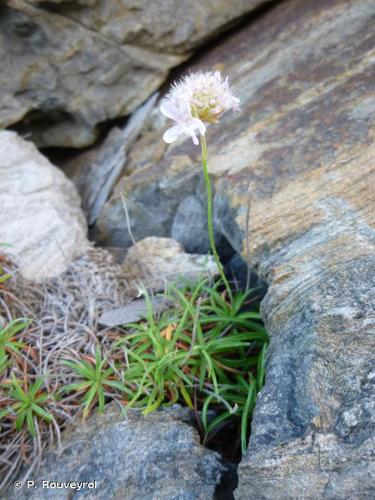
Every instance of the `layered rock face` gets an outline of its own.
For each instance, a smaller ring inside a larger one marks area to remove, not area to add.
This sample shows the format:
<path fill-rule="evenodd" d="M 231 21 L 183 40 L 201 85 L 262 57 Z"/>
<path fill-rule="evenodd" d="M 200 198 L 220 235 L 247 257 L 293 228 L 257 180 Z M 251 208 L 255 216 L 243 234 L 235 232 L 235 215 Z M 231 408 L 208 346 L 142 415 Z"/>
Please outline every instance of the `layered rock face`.
<path fill-rule="evenodd" d="M 373 455 L 374 445 L 374 343 L 375 217 L 375 159 L 374 38 L 375 6 L 371 0 L 361 0 L 355 3 L 343 0 L 292 0 L 284 2 L 207 53 L 190 70 L 218 68 L 231 76 L 242 106 L 241 114 L 225 116 L 220 125 L 208 128 L 209 169 L 216 181 L 216 226 L 237 251 L 246 254 L 245 230 L 249 183 L 252 183 L 249 260 L 268 283 L 269 289 L 263 304 L 263 314 L 271 339 L 267 369 L 267 379 L 256 408 L 249 450 L 240 465 L 236 498 L 370 498 L 375 483 Z M 188 139 L 171 145 L 159 163 L 140 166 L 122 182 L 133 217 L 132 229 L 153 234 L 151 226 L 158 235 L 170 235 L 179 203 L 191 195 L 203 199 L 200 180 L 199 151 Z M 120 201 L 114 196 L 103 211 L 98 224 L 98 234 L 104 240 L 120 233 Z"/>
<path fill-rule="evenodd" d="M 21 0 L 8 0 L 0 6 L 0 58 L 3 64 L 0 79 L 0 127 L 6 127 L 23 120 L 20 131 L 32 132 L 32 140 L 40 146 L 82 147 L 91 144 L 97 136 L 96 125 L 104 121 L 129 114 L 164 82 L 170 69 L 186 59 L 190 51 L 260 4 L 263 0 L 242 0 L 213 2 L 206 0 L 198 3 L 194 0 L 158 0 L 153 2 L 132 0 L 84 0 L 77 2 L 58 1 L 48 2 Z"/>

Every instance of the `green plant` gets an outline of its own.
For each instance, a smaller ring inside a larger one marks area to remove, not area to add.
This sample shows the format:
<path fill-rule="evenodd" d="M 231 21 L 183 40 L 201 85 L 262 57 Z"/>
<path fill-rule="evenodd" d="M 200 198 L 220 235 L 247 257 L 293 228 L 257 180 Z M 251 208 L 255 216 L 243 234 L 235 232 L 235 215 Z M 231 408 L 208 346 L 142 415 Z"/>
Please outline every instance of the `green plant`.
<path fill-rule="evenodd" d="M 264 373 L 264 357 L 268 336 L 259 320 L 259 312 L 245 309 L 252 291 L 234 292 L 229 296 L 221 281 L 212 286 L 202 279 L 195 287 L 182 289 L 173 288 L 166 299 L 174 305 L 155 319 L 150 298 L 146 293 L 148 312 L 145 321 L 129 325 L 129 333 L 116 344 L 123 349 L 127 361 L 126 382 L 133 395 L 127 405 L 143 408 L 145 414 L 152 412 L 162 405 L 170 405 L 181 402 L 196 410 L 197 418 L 200 411 L 199 424 L 203 430 L 205 442 L 221 428 L 234 419 L 240 422 L 242 451 L 246 449 L 249 419 L 255 403 L 256 395 L 263 383 Z"/>
<path fill-rule="evenodd" d="M 9 354 L 12 358 L 15 354 L 16 355 L 20 354 L 20 349 L 24 348 L 25 344 L 17 339 L 17 334 L 28 326 L 29 320 L 23 318 L 19 318 L 10 322 L 7 325 L 0 329 L 0 375 L 3 374 L 9 365 Z"/>
<path fill-rule="evenodd" d="M 202 151 L 202 165 L 207 197 L 207 218 L 210 247 L 221 279 L 214 285 L 201 282 L 192 290 L 174 290 L 174 294 L 166 299 L 175 305 L 156 320 L 153 314 L 151 301 L 147 295 L 148 311 L 146 321 L 132 325 L 129 334 L 117 344 L 123 348 L 127 364 L 126 379 L 134 394 L 128 404 L 144 407 L 144 412 L 148 413 L 162 405 L 182 401 L 202 414 L 200 424 L 205 433 L 205 441 L 219 428 L 235 417 L 241 420 L 241 444 L 243 452 L 246 447 L 249 418 L 255 403 L 256 395 L 264 383 L 264 359 L 268 336 L 259 320 L 259 311 L 247 310 L 251 290 L 245 292 L 233 291 L 223 269 L 215 244 L 211 184 L 207 162 L 206 125 L 218 123 L 221 115 L 228 110 L 239 111 L 239 99 L 233 95 L 228 79 L 222 77 L 219 71 L 207 72 L 201 71 L 184 76 L 179 82 L 174 82 L 169 92 L 162 101 L 160 107 L 161 113 L 176 123 L 162 134 L 164 140 L 168 145 L 184 134 L 191 137 L 195 145 L 200 144 L 197 135 L 199 131 Z M 250 203 L 249 199 L 246 230 L 247 254 L 249 258 L 248 234 L 249 230 Z M 218 415 L 210 419 L 211 409 Z"/>
<path fill-rule="evenodd" d="M 30 323 L 29 319 L 23 318 L 19 318 L 12 321 L 5 326 L 0 330 L 0 360 L 2 360 L 6 357 L 6 353 L 10 354 L 12 353 L 19 354 L 20 348 L 24 347 L 24 343 L 21 342 L 16 339 L 16 334 L 25 329 Z"/>
<path fill-rule="evenodd" d="M 42 378 L 38 378 L 30 387 L 23 389 L 20 383 L 16 378 L 12 373 L 10 387 L 4 383 L 2 385 L 9 389 L 8 399 L 12 402 L 7 407 L 0 412 L 0 421 L 5 417 L 11 414 L 16 414 L 15 425 L 16 430 L 21 430 L 26 422 L 27 428 L 33 438 L 36 434 L 36 430 L 34 421 L 34 417 L 40 418 L 49 423 L 53 420 L 52 415 L 44 408 L 44 404 L 49 400 L 49 395 L 45 392 L 41 391 L 44 381 Z"/>
<path fill-rule="evenodd" d="M 99 348 L 97 347 L 95 353 L 95 358 L 82 359 L 78 361 L 63 360 L 62 364 L 72 369 L 79 377 L 81 381 L 71 383 L 64 386 L 60 391 L 60 393 L 68 392 L 83 393 L 81 401 L 84 405 L 83 418 L 85 419 L 88 415 L 90 410 L 98 400 L 99 412 L 104 411 L 105 395 L 106 390 L 114 389 L 120 392 L 128 392 L 123 383 L 115 379 L 117 378 L 113 367 L 108 366 L 108 360 L 102 356 Z"/>

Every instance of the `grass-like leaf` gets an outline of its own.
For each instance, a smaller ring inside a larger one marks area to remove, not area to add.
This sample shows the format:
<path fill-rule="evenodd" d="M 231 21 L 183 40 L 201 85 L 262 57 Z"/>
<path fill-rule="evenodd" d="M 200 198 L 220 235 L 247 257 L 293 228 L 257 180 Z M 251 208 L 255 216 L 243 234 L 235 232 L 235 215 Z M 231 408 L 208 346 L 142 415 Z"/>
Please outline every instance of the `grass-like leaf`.
<path fill-rule="evenodd" d="M 49 397 L 47 393 L 42 391 L 44 380 L 40 378 L 26 388 L 22 388 L 20 383 L 12 373 L 11 383 L 2 385 L 8 390 L 8 397 L 11 402 L 0 414 L 0 420 L 10 416 L 15 415 L 15 426 L 16 430 L 21 430 L 25 424 L 28 430 L 33 437 L 36 435 L 36 431 L 34 419 L 37 418 L 44 420 L 49 423 L 54 419 L 51 414 L 44 406 Z"/>
<path fill-rule="evenodd" d="M 157 320 L 153 314 L 151 298 L 144 292 L 148 308 L 146 320 L 127 326 L 128 334 L 116 344 L 126 353 L 129 365 L 126 375 L 126 385 L 132 393 L 129 405 L 143 408 L 145 415 L 163 405 L 170 405 L 177 401 L 195 409 L 195 401 L 201 413 L 201 426 L 205 431 L 204 441 L 208 440 L 221 428 L 234 420 L 239 421 L 241 429 L 240 436 L 242 452 L 246 447 L 250 417 L 254 407 L 257 392 L 264 384 L 264 357 L 268 336 L 260 320 L 259 310 L 247 307 L 253 291 L 228 293 L 220 291 L 223 285 L 219 282 L 210 287 L 205 280 L 200 280 L 195 287 L 188 286 L 181 288 L 172 287 L 166 300 L 174 306 L 160 315 Z"/>
<path fill-rule="evenodd" d="M 116 375 L 114 369 L 108 365 L 107 359 L 103 357 L 98 346 L 95 351 L 95 359 L 91 361 L 85 359 L 81 359 L 76 361 L 67 360 L 63 360 L 62 363 L 78 375 L 79 381 L 65 385 L 60 391 L 60 393 L 72 392 L 83 393 L 81 400 L 83 407 L 83 419 L 86 419 L 95 403 L 98 402 L 99 413 L 103 412 L 105 403 L 106 395 L 105 391 L 113 392 L 113 389 L 121 393 L 131 393 L 122 382 L 116 379 Z"/>

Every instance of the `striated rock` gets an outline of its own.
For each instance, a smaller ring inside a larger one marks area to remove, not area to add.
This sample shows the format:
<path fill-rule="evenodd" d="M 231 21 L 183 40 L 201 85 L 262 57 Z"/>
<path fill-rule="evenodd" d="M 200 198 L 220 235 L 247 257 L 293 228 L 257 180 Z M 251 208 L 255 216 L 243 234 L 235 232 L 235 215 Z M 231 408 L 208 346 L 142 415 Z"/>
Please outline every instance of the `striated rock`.
<path fill-rule="evenodd" d="M 196 0 L 159 0 L 151 2 L 144 0 L 106 0 L 71 2 L 63 1 L 45 2 L 21 0 L 7 0 L 0 7 L 0 58 L 3 64 L 0 79 L 0 128 L 23 122 L 17 127 L 20 133 L 30 132 L 33 141 L 39 146 L 83 147 L 93 143 L 97 135 L 97 123 L 129 114 L 144 101 L 164 82 L 170 69 L 186 59 L 190 51 L 266 0 L 235 0 L 229 3 L 224 0 L 213 3 L 208 0 L 197 5 Z"/>
<path fill-rule="evenodd" d="M 63 169 L 74 182 L 81 196 L 83 208 L 87 216 L 89 225 L 93 224 L 104 205 L 113 187 L 125 166 L 127 161 L 128 151 L 146 123 L 148 116 L 159 95 L 155 94 L 133 114 L 126 125 L 122 128 L 115 127 L 111 129 L 103 143 L 97 147 L 81 153 L 65 164 Z"/>
<path fill-rule="evenodd" d="M 226 114 L 219 125 L 208 127 L 209 168 L 215 182 L 215 218 L 217 227 L 236 251 L 246 256 L 246 221 L 249 182 L 253 183 L 250 223 L 250 264 L 270 285 L 261 310 L 272 340 L 268 355 L 266 384 L 260 395 L 255 413 L 249 450 L 240 465 L 236 499 L 307 498 L 371 498 L 375 489 L 374 451 L 373 384 L 375 307 L 374 287 L 375 271 L 375 156 L 374 39 L 375 6 L 372 0 L 290 0 L 265 13 L 262 17 L 210 50 L 188 70 L 218 68 L 231 77 L 241 102 L 242 112 L 236 115 Z M 180 201 L 199 192 L 198 182 L 194 176 L 199 167 L 199 151 L 189 139 L 171 144 L 161 161 L 132 173 L 126 180 L 129 186 L 128 204 L 137 207 L 132 222 L 135 228 L 143 219 L 137 216 L 144 211 L 139 193 L 156 192 L 165 200 L 168 186 L 184 186 L 169 201 L 168 210 L 175 213 Z M 118 226 L 114 217 L 119 203 L 114 196 L 102 212 L 100 223 L 101 234 L 117 231 Z M 174 217 L 164 215 L 164 207 L 156 196 L 144 203 L 155 222 L 164 217 L 164 235 L 171 231 Z M 148 225 L 149 236 L 156 229 Z"/>
<path fill-rule="evenodd" d="M 113 40 L 120 44 L 128 44 L 161 53 L 185 55 L 193 49 L 234 24 L 233 21 L 240 20 L 241 16 L 252 11 L 261 4 L 265 4 L 272 0 L 232 0 L 230 6 L 226 0 L 217 0 L 213 3 L 209 0 L 204 0 L 198 3 L 194 0 L 185 0 L 181 3 L 177 0 L 155 0 L 151 2 L 144 0 L 97 0 L 95 9 L 78 9 L 72 4 L 63 5 L 61 12 L 87 28 Z"/>
<path fill-rule="evenodd" d="M 372 498 L 375 486 L 375 463 L 374 459 L 375 439 L 374 314 L 375 297 L 374 286 L 375 263 L 373 256 L 349 259 L 332 267 L 319 266 L 314 274 L 308 273 L 303 277 L 304 266 L 298 275 L 286 279 L 284 284 L 273 284 L 263 305 L 263 309 L 272 338 L 268 361 L 267 386 L 260 397 L 253 422 L 254 431 L 249 451 L 239 468 L 239 486 L 236 498 L 247 498 L 249 493 L 258 498 L 336 498 Z M 339 249 L 335 256 L 343 255 L 346 249 Z"/>
<path fill-rule="evenodd" d="M 100 122 L 120 116 L 125 116 L 145 100 L 164 80 L 170 67 L 180 63 L 186 56 L 165 55 L 128 44 L 120 44 L 110 38 L 94 32 L 59 12 L 53 12 L 37 8 L 19 0 L 9 0 L 8 7 L 2 7 L 0 14 L 0 52 L 4 67 L 1 79 L 0 108 L 0 126 L 5 127 L 23 120 L 21 131 L 31 131 L 31 138 L 40 146 L 82 147 L 92 143 L 96 137 L 96 125 Z"/>
<path fill-rule="evenodd" d="M 64 433 L 60 450 L 56 449 L 47 453 L 42 463 L 37 477 L 33 478 L 36 488 L 18 490 L 15 497 L 12 491 L 7 498 L 48 499 L 69 499 L 73 496 L 106 499 L 140 500 L 155 498 L 166 500 L 177 499 L 198 499 L 205 500 L 214 497 L 215 488 L 219 482 L 224 468 L 217 453 L 204 448 L 200 445 L 197 431 L 192 426 L 180 421 L 180 411 L 158 411 L 144 418 L 140 413 L 133 410 L 122 413 L 116 407 L 106 409 L 104 415 L 93 417 L 85 423 L 79 422 L 74 428 Z M 41 489 L 42 481 L 96 482 L 95 487 L 92 483 L 79 491 L 72 489 Z"/>
<path fill-rule="evenodd" d="M 215 262 L 213 256 L 191 254 L 185 253 L 183 247 L 177 242 L 169 238 L 148 237 L 132 246 L 128 251 L 122 265 L 122 271 L 130 283 L 133 282 L 142 285 L 155 291 L 160 291 L 164 290 L 166 283 L 176 282 L 182 278 L 184 280 L 195 281 L 204 275 L 213 276 L 218 273 L 217 267 Z"/>
<path fill-rule="evenodd" d="M 124 176 L 128 176 L 136 170 L 150 166 L 156 163 L 162 159 L 167 148 L 167 144 L 163 141 L 159 141 L 160 135 L 160 130 L 155 130 L 152 126 L 147 129 L 147 133 L 143 130 L 141 136 L 134 147 L 131 148 L 129 152 L 129 159 L 123 172 Z M 126 177 L 124 177 L 122 185 L 121 182 L 117 187 L 117 194 L 126 188 Z M 151 115 L 151 119 L 153 119 L 152 115 L 159 114 L 159 107 L 153 109 Z"/>
<path fill-rule="evenodd" d="M 36 148 L 33 144 L 22 139 L 14 132 L 0 130 L 0 242 L 11 244 L 11 251 L 19 258 L 20 271 L 26 278 L 38 280 L 58 275 L 68 267 L 70 262 L 86 250 L 89 245 L 86 235 L 87 230 L 85 218 L 81 209 L 79 196 L 73 185 L 58 168 L 54 167 Z"/>

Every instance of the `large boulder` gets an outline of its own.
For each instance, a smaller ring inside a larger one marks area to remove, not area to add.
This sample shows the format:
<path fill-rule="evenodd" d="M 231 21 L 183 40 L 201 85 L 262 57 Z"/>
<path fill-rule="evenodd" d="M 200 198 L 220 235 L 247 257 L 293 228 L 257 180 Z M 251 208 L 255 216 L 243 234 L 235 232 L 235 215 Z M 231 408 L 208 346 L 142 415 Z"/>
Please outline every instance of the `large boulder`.
<path fill-rule="evenodd" d="M 208 128 L 209 168 L 215 182 L 215 224 L 238 253 L 242 253 L 270 286 L 261 310 L 272 340 L 268 354 L 266 384 L 260 395 L 255 413 L 249 449 L 240 465 L 237 498 L 369 498 L 375 487 L 373 455 L 374 445 L 374 339 L 370 334 L 374 327 L 375 225 L 374 187 L 375 183 L 375 100 L 373 91 L 374 71 L 373 61 L 375 6 L 373 0 L 292 0 L 282 3 L 210 50 L 188 70 L 218 68 L 230 75 L 241 102 L 242 113 L 223 117 L 221 124 Z M 189 139 L 170 145 L 161 161 L 141 166 L 121 182 L 130 209 L 132 227 L 166 236 L 170 234 L 179 204 L 194 194 L 202 199 L 198 150 Z M 121 228 L 118 217 L 122 200 L 115 194 L 102 212 L 98 225 L 99 235 L 116 234 Z M 247 206 L 251 200 L 249 246 L 246 241 Z M 150 219 L 161 222 L 156 227 L 142 225 Z"/>
<path fill-rule="evenodd" d="M 106 0 L 71 2 L 61 1 L 47 2 L 20 0 L 6 0 L 0 7 L 0 58 L 2 65 L 0 80 L 0 128 L 21 122 L 19 132 L 32 132 L 32 140 L 40 146 L 82 147 L 92 143 L 97 135 L 96 125 L 104 121 L 129 114 L 165 81 L 170 69 L 186 59 L 190 51 L 266 0 L 205 1 L 198 4 L 195 0 L 159 0 L 151 2 L 144 0 Z"/>
<path fill-rule="evenodd" d="M 23 276 L 30 279 L 39 280 L 57 275 L 64 271 L 72 261 L 89 247 L 86 220 L 80 206 L 80 198 L 72 182 L 66 178 L 64 174 L 39 152 L 33 144 L 21 138 L 14 132 L 0 130 L 0 243 L 10 244 L 10 251 L 17 259 Z"/>
<path fill-rule="evenodd" d="M 64 433 L 60 449 L 53 450 L 46 454 L 36 477 L 30 478 L 34 485 L 29 484 L 29 488 L 24 487 L 6 498 L 49 499 L 69 499 L 73 497 L 87 497 L 95 499 L 141 500 L 155 498 L 162 500 L 205 500 L 214 497 L 215 490 L 225 469 L 218 454 L 200 446 L 198 433 L 192 426 L 179 420 L 180 414 L 179 410 L 156 412 L 146 417 L 133 410 L 122 413 L 113 406 L 101 416 L 92 417 L 87 423 L 80 423 Z M 63 489 L 52 488 L 56 482 L 87 483 L 80 491 L 75 487 Z M 52 487 L 43 489 L 43 481 L 52 483 Z"/>

